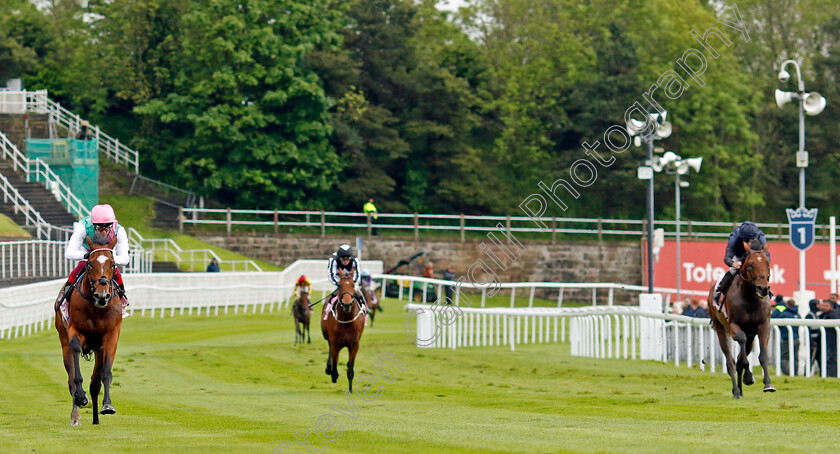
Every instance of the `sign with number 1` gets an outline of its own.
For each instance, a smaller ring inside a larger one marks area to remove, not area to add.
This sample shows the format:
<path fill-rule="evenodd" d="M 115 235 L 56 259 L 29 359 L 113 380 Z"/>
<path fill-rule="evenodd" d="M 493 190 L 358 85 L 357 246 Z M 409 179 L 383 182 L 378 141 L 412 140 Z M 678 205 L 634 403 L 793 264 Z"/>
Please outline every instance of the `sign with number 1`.
<path fill-rule="evenodd" d="M 813 209 L 809 210 L 803 207 L 801 207 L 795 210 L 791 209 L 786 209 L 788 219 L 790 226 L 790 243 L 797 249 L 803 251 L 808 249 L 814 244 L 815 238 L 815 225 L 818 209 Z"/>

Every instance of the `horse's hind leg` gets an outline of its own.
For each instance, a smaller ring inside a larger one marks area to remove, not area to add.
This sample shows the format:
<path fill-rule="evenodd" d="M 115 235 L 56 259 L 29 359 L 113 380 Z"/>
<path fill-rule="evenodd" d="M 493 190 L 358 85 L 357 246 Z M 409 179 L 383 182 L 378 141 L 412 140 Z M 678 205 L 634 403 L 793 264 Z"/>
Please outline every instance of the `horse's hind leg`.
<path fill-rule="evenodd" d="M 727 362 L 727 371 L 730 376 L 732 383 L 732 390 L 733 398 L 737 399 L 741 397 L 741 392 L 739 387 L 736 382 L 736 369 L 735 362 L 733 359 L 730 347 L 729 338 L 724 330 L 723 326 L 715 325 L 715 330 L 719 340 L 719 344 Z"/>
<path fill-rule="evenodd" d="M 759 345 L 760 349 L 759 354 L 759 361 L 761 365 L 763 373 L 764 392 L 776 392 L 776 388 L 772 385 L 770 376 L 767 370 L 767 352 L 770 330 L 769 321 L 766 321 L 760 325 L 758 329 Z"/>
<path fill-rule="evenodd" d="M 310 321 L 307 319 L 304 324 L 305 332 L 306 332 L 307 342 L 311 344 L 310 327 Z M 304 339 L 301 339 L 301 343 L 303 340 Z"/>
<path fill-rule="evenodd" d="M 93 403 L 93 425 L 99 425 L 99 411 L 98 398 L 102 383 L 101 372 L 103 361 L 103 354 L 101 350 L 95 352 L 95 363 L 93 373 L 91 377 L 91 382 L 89 390 Z"/>
<path fill-rule="evenodd" d="M 352 392 L 352 387 L 354 375 L 354 366 L 355 358 L 359 348 L 359 342 L 354 342 L 349 348 L 349 357 L 347 369 L 347 374 L 349 385 L 349 391 Z"/>

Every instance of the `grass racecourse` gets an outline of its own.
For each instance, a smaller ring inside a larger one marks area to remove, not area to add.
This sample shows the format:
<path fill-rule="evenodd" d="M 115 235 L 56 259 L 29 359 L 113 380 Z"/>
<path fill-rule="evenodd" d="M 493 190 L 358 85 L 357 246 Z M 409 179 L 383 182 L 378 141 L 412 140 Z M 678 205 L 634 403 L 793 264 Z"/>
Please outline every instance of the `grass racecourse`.
<path fill-rule="evenodd" d="M 418 349 L 404 336 L 402 303 L 387 301 L 375 327 L 366 329 L 356 364 L 356 378 L 368 373 L 378 378 L 369 395 L 381 384 L 381 394 L 375 401 L 365 401 L 357 394 L 348 402 L 345 371 L 346 353 L 342 351 L 339 382 L 334 385 L 324 373 L 326 345 L 314 316 L 312 343 L 294 346 L 293 320 L 288 310 L 270 313 L 156 318 L 133 316 L 124 322 L 114 373 L 112 398 L 118 414 L 102 417 L 102 426 L 92 426 L 90 407 L 82 410 L 82 427 L 69 427 L 71 404 L 55 328 L 23 338 L 0 341 L 0 443 L 2 452 L 96 452 L 419 453 L 672 452 L 836 452 L 838 439 L 840 381 L 832 379 L 775 378 L 776 393 L 762 394 L 760 384 L 745 389 L 745 397 L 737 402 L 731 398 L 728 376 L 648 361 L 600 360 L 570 357 L 568 344 L 518 345 L 515 353 L 504 347 L 439 350 Z M 386 352 L 398 358 L 405 370 L 386 360 L 382 366 L 395 382 L 386 381 L 372 365 Z M 320 417 L 322 433 L 333 441 L 324 442 L 313 432 Z M 83 362 L 86 390 L 93 363 Z M 311 444 L 311 448 L 296 444 L 296 433 Z"/>

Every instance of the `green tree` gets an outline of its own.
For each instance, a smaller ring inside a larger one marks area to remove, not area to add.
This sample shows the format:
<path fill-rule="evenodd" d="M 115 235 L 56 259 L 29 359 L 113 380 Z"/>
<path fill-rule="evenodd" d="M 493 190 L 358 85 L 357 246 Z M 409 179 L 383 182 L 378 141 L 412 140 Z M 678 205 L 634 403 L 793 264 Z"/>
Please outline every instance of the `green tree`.
<path fill-rule="evenodd" d="M 330 12 L 325 1 L 244 1 L 214 0 L 207 2 L 195 2 L 181 20 L 177 36 L 178 51 L 169 57 L 173 91 L 136 107 L 135 112 L 154 119 L 155 134 L 146 136 L 141 143 L 147 152 L 144 168 L 201 192 L 211 194 L 224 204 L 258 208 L 318 208 L 328 205 L 326 192 L 335 182 L 338 160 L 327 139 L 330 133 L 327 114 L 330 103 L 317 76 L 303 67 L 302 60 L 318 45 L 339 45 L 335 14 Z"/>

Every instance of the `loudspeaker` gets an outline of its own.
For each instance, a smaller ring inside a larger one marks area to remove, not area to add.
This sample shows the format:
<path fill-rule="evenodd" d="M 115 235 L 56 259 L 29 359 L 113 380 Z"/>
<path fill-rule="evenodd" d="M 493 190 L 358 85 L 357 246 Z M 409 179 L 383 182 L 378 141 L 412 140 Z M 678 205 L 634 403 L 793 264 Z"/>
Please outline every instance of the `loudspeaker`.
<path fill-rule="evenodd" d="M 803 105 L 805 113 L 811 116 L 817 115 L 823 111 L 826 105 L 826 99 L 816 92 L 813 92 L 806 95 L 804 101 Z"/>
<path fill-rule="evenodd" d="M 670 122 L 665 121 L 656 126 L 656 135 L 660 138 L 664 139 L 670 136 L 672 132 L 672 127 Z"/>
<path fill-rule="evenodd" d="M 786 92 L 776 89 L 775 92 L 775 97 L 776 103 L 779 108 L 786 104 L 796 97 L 797 94 L 792 92 Z"/>

